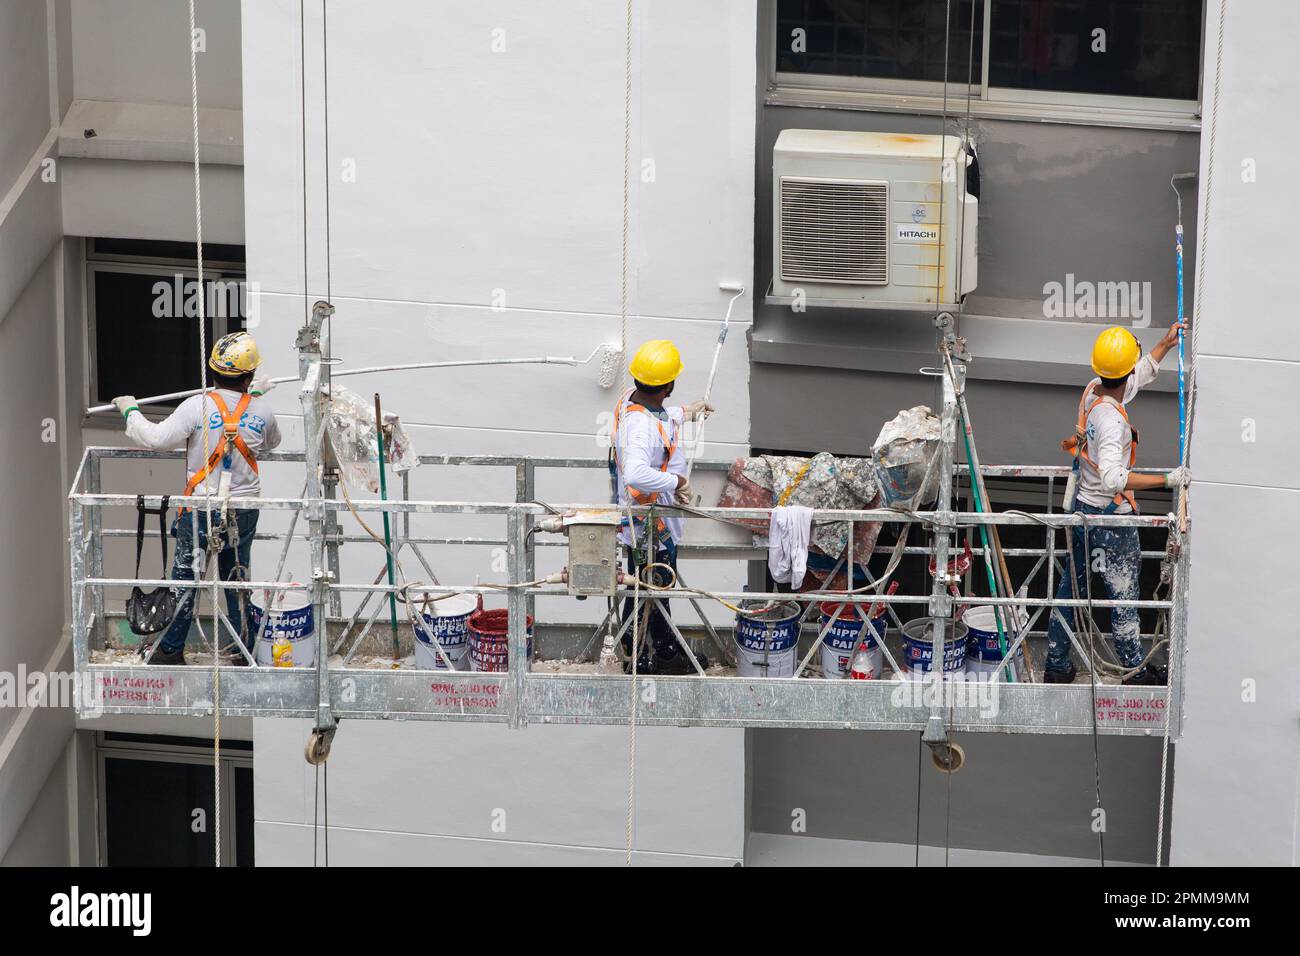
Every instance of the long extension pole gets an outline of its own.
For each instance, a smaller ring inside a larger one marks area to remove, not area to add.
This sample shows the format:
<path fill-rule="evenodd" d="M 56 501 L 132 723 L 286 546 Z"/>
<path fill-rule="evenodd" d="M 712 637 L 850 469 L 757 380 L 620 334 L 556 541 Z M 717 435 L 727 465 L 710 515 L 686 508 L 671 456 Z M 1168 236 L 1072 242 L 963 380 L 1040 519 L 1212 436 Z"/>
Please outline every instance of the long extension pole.
<path fill-rule="evenodd" d="M 374 394 L 377 435 L 378 463 L 381 501 L 387 501 L 387 495 L 383 422 L 379 392 Z M 389 514 L 385 509 L 382 513 L 388 584 L 390 588 L 395 587 L 395 577 Z M 394 661 L 400 657 L 399 633 L 395 591 L 389 591 L 390 615 Z"/>
<path fill-rule="evenodd" d="M 1174 175 L 1170 181 L 1177 200 L 1177 220 L 1175 230 L 1177 301 L 1176 311 L 1177 322 L 1180 326 L 1184 321 L 1184 233 L 1181 198 L 1177 183 L 1182 180 L 1194 179 L 1197 173 L 1183 173 Z M 1186 440 L 1186 408 L 1184 331 L 1180 327 L 1178 337 L 1178 394 L 1179 416 L 1179 462 L 1184 461 L 1184 452 Z"/>

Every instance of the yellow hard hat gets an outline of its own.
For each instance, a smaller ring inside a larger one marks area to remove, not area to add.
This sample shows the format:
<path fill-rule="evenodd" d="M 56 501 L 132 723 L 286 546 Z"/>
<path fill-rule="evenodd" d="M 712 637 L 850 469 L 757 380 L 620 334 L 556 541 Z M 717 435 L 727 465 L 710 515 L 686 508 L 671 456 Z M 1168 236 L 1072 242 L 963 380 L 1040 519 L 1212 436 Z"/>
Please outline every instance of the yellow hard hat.
<path fill-rule="evenodd" d="M 208 364 L 211 369 L 219 374 L 236 377 L 254 371 L 261 363 L 260 353 L 253 337 L 243 330 L 222 336 L 213 346 Z"/>
<path fill-rule="evenodd" d="M 658 339 L 645 342 L 637 350 L 630 363 L 629 372 L 636 381 L 651 386 L 665 385 L 679 377 L 683 370 L 680 353 L 671 340 Z"/>
<path fill-rule="evenodd" d="M 1095 373 L 1103 378 L 1120 378 L 1128 374 L 1135 368 L 1141 353 L 1141 347 L 1132 333 L 1126 328 L 1115 326 L 1106 329 L 1100 333 L 1095 342 L 1092 353 L 1092 368 Z"/>

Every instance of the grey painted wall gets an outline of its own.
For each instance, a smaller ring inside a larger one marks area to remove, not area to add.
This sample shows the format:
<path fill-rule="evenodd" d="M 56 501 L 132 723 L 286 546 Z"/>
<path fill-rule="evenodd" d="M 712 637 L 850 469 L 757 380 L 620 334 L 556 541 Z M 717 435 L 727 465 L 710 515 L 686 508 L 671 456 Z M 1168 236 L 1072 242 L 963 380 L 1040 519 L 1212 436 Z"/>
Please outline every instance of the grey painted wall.
<path fill-rule="evenodd" d="M 807 828 L 802 837 L 914 846 L 917 836 L 918 747 L 923 750 L 920 777 L 921 845 L 1097 860 L 1098 840 L 1091 827 L 1095 798 L 1093 742 L 1085 736 L 967 734 L 958 738 L 968 757 L 963 769 L 949 779 L 932 768 L 929 754 L 914 733 L 756 729 L 748 731 L 754 784 L 751 794 L 752 831 L 791 836 L 795 809 L 804 810 Z M 1154 863 L 1160 744 L 1159 739 L 1101 737 L 1100 766 L 1106 819 L 1105 850 L 1107 860 Z"/>
<path fill-rule="evenodd" d="M 1094 335 L 1107 322 L 1045 319 L 1043 284 L 1074 274 L 1077 280 L 1151 282 L 1151 329 L 1134 331 L 1149 348 L 1175 316 L 1173 229 L 1177 209 L 1168 177 L 1198 168 L 1199 133 L 977 119 L 970 130 L 980 158 L 979 287 L 968 297 L 959 327 L 973 351 L 968 397 L 981 459 L 985 463 L 1067 464 L 1058 443 L 1072 429 L 1080 390 L 1092 375 L 1086 363 Z M 796 313 L 758 297 L 752 334 L 751 443 L 756 447 L 866 455 L 882 423 L 906 406 L 938 403 L 937 380 L 916 374 L 917 368 L 935 364 L 935 333 L 928 314 L 825 309 Z M 789 834 L 791 806 L 812 806 L 808 835 L 839 840 L 911 844 L 915 838 L 916 735 L 796 731 L 751 731 L 753 830 Z M 964 737 L 970 762 L 953 780 L 953 846 L 971 849 L 1088 858 L 1098 851 L 1087 817 L 1094 803 L 1090 738 Z M 1109 816 L 1108 855 L 1119 860 L 1154 861 L 1160 746 L 1148 740 L 1102 740 L 1103 795 Z M 781 130 L 793 127 L 937 134 L 938 117 L 838 109 L 763 106 L 760 98 L 756 168 L 755 289 L 766 290 L 772 274 L 771 150 Z M 1172 357 L 1158 382 L 1131 405 L 1134 423 L 1141 429 L 1140 463 L 1173 465 L 1178 452 L 1176 374 Z M 923 774 L 923 818 L 943 820 L 944 781 L 926 765 Z M 1187 311 L 1191 311 L 1197 199 L 1185 192 Z M 945 835 L 926 825 L 920 842 L 943 846 Z"/>
<path fill-rule="evenodd" d="M 72 48 L 75 97 L 81 99 L 190 105 L 189 32 L 187 5 L 169 0 L 72 0 Z M 242 102 L 240 4 L 231 0 L 197 0 L 195 25 L 205 31 L 206 50 L 198 57 L 200 106 L 239 109 Z"/>

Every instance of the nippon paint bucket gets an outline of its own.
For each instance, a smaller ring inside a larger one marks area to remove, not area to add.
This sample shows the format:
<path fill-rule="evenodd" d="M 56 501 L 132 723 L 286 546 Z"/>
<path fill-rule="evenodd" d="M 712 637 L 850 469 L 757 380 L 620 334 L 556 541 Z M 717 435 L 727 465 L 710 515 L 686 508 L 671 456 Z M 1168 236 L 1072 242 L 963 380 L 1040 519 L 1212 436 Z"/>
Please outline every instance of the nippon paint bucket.
<path fill-rule="evenodd" d="M 741 605 L 742 610 L 737 616 L 734 631 L 734 639 L 737 649 L 737 671 L 740 676 L 753 677 L 793 677 L 802 610 L 795 602 L 785 602 L 773 605 L 769 602 L 750 601 Z"/>
<path fill-rule="evenodd" d="M 293 588 L 280 591 L 271 597 L 268 611 L 265 592 L 255 592 L 250 595 L 250 617 L 254 639 L 260 632 L 261 640 L 256 647 L 255 660 L 258 665 L 270 667 L 274 665 L 273 646 L 278 638 L 283 638 L 290 643 L 293 667 L 314 667 L 316 658 L 316 642 L 314 614 L 309 592 L 304 589 Z M 263 632 L 263 618 L 267 623 Z"/>
<path fill-rule="evenodd" d="M 997 616 L 994 607 L 990 605 L 968 607 L 962 618 L 969 631 L 966 661 L 967 676 L 991 675 L 998 670 L 1003 660 L 1003 655 L 999 640 Z M 1003 628 L 1008 647 L 1014 641 L 1016 636 L 1027 622 L 1024 611 L 1019 611 L 1013 619 L 1011 608 L 1003 606 L 1002 611 Z M 1015 654 L 1016 665 L 1023 663 L 1023 645 Z"/>
<path fill-rule="evenodd" d="M 873 674 L 882 674 L 883 654 L 881 644 L 887 631 L 887 612 L 869 621 L 863 620 L 863 607 L 847 604 L 836 614 L 840 604 L 833 600 L 820 604 L 821 629 L 825 629 L 821 647 L 822 677 L 828 679 L 843 679 L 846 675 L 859 642 L 865 642 Z"/>
<path fill-rule="evenodd" d="M 907 622 L 902 627 L 904 646 L 904 665 L 907 669 L 906 679 L 921 679 L 932 669 L 933 644 L 933 618 L 926 617 Z M 961 621 L 954 621 L 949 626 L 946 618 L 942 669 L 944 680 L 964 679 L 965 675 L 968 626 Z"/>
<path fill-rule="evenodd" d="M 440 646 L 456 671 L 469 668 L 466 659 L 469 643 L 468 621 L 477 608 L 476 596 L 467 594 L 456 594 L 423 603 L 417 602 L 414 606 L 417 611 L 417 626 L 415 632 L 414 659 L 417 669 L 448 669 L 435 646 L 435 642 Z"/>
<path fill-rule="evenodd" d="M 482 609 L 477 607 L 467 619 L 468 655 L 471 670 L 482 672 L 506 672 L 509 668 L 508 609 Z M 533 618 L 529 615 L 526 620 L 527 654 L 530 663 L 533 656 Z"/>

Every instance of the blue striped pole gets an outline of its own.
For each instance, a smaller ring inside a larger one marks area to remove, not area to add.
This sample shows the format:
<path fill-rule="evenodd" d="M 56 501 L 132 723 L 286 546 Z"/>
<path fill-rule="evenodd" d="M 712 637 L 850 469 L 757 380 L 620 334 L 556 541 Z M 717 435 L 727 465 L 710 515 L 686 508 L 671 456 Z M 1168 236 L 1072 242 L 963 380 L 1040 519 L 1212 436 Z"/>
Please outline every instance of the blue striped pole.
<path fill-rule="evenodd" d="M 1179 413 L 1179 461 L 1181 465 L 1185 458 L 1186 422 L 1185 372 L 1184 361 L 1184 332 L 1180 327 L 1178 337 L 1178 391 Z M 1184 320 L 1183 274 L 1184 269 L 1183 254 L 1183 227 L 1180 220 L 1176 226 L 1177 294 L 1177 322 L 1181 324 Z"/>

